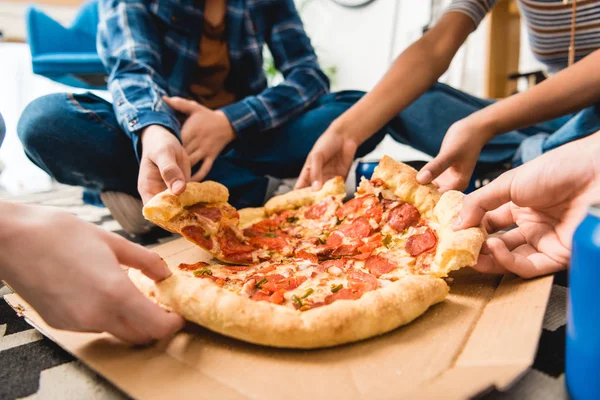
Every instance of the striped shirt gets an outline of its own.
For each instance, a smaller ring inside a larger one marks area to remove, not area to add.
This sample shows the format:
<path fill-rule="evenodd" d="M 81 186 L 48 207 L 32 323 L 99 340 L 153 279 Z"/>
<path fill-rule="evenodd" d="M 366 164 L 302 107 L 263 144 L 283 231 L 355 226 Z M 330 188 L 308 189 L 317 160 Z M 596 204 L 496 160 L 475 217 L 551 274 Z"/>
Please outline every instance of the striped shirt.
<path fill-rule="evenodd" d="M 571 36 L 572 0 L 569 0 L 568 4 L 563 4 L 563 0 L 518 0 L 520 11 L 527 24 L 531 49 L 537 59 L 548 66 L 549 70 L 554 72 L 564 68 L 568 65 L 568 52 Z M 575 62 L 600 48 L 600 0 L 577 0 L 576 9 Z M 461 12 L 469 16 L 477 26 L 498 0 L 454 0 L 445 12 L 454 11 Z"/>

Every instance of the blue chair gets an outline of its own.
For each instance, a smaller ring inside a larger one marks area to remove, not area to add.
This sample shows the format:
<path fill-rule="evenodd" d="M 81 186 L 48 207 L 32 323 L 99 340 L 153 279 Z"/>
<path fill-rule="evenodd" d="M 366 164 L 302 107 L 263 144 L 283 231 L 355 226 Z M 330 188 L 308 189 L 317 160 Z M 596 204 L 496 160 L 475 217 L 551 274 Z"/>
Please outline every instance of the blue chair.
<path fill-rule="evenodd" d="M 86 89 L 106 89 L 106 71 L 96 51 L 96 37 L 98 21 L 98 5 L 97 0 L 91 0 L 83 5 L 79 11 L 71 27 L 66 28 L 35 7 L 28 8 L 26 17 L 27 37 L 32 57 L 33 72 L 63 84 Z"/>

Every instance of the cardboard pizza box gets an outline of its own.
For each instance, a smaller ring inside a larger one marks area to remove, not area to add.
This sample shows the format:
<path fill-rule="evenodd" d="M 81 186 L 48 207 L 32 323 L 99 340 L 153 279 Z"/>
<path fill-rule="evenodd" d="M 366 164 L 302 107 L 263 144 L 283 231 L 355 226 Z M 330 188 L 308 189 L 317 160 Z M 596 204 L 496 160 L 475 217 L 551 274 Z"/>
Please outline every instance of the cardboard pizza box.
<path fill-rule="evenodd" d="M 499 277 L 480 274 L 465 268 L 452 276 L 451 292 L 446 301 L 432 307 L 414 322 L 385 335 L 349 345 L 317 350 L 281 350 L 253 345 L 225 337 L 195 325 L 191 325 L 171 339 L 146 347 L 131 347 L 106 334 L 88 334 L 63 331 L 51 328 L 17 295 L 5 296 L 11 306 L 44 334 L 129 395 L 137 399 L 186 398 L 236 399 L 332 399 L 467 398 L 494 387 L 503 391 L 513 383 L 532 365 L 541 331 L 541 326 L 552 283 L 552 276 L 526 281 L 513 276 Z M 154 248 L 171 265 L 209 259 L 207 253 L 182 238 Z"/>

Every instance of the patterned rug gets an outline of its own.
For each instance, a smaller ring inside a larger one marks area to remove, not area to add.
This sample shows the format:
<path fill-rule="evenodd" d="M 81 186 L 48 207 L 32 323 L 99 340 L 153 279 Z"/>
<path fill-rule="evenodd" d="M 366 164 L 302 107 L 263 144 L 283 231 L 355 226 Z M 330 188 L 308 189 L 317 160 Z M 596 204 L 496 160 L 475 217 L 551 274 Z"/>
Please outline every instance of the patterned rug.
<path fill-rule="evenodd" d="M 68 354 L 58 346 L 31 327 L 10 308 L 4 301 L 0 301 L 0 399 L 96 399 L 107 400 L 128 398 L 123 393 Z M 564 381 L 564 358 L 567 290 L 566 273 L 557 274 L 544 320 L 543 330 L 533 368 L 506 393 L 493 391 L 479 397 L 486 399 L 523 399 L 544 400 L 567 399 Z M 87 205 L 82 202 L 80 189 L 58 185 L 52 192 L 9 198 L 10 201 L 31 204 L 37 204 L 64 209 L 90 222 L 144 245 L 149 246 L 172 240 L 173 236 L 161 233 L 141 239 L 129 237 L 113 219 L 107 209 Z M 8 287 L 0 287 L 0 297 L 9 293 Z"/>

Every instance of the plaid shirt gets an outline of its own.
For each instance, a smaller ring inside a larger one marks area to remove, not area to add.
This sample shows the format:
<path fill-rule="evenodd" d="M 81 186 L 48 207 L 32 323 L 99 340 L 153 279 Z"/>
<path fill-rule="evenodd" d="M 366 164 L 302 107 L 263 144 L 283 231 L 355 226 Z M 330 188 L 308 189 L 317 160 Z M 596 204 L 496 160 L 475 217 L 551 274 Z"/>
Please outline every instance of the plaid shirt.
<path fill-rule="evenodd" d="M 162 95 L 190 97 L 189 87 L 197 68 L 197 61 L 203 25 L 203 0 L 100 0 L 100 19 L 98 37 L 98 51 L 109 74 L 108 88 L 112 95 L 114 111 L 124 131 L 132 138 L 137 150 L 139 133 L 142 128 L 155 124 L 164 126 L 180 137 L 180 123 L 175 112 L 162 101 Z M 303 112 L 322 95 L 328 92 L 329 81 L 318 65 L 317 59 L 292 0 L 227 0 L 226 25 L 231 68 L 226 86 L 241 100 L 221 109 L 228 118 L 239 137 L 277 127 Z M 280 84 L 269 89 L 263 67 L 263 47 L 266 42 L 272 54 L 277 68 L 286 79 Z"/>

